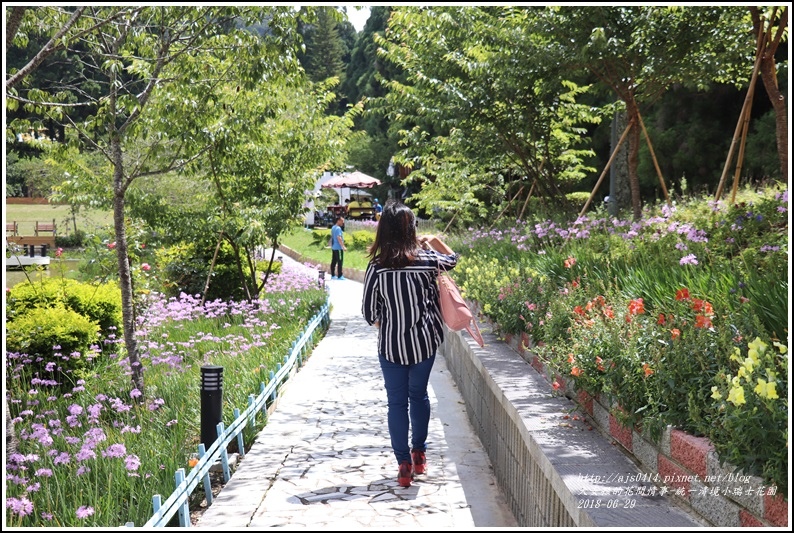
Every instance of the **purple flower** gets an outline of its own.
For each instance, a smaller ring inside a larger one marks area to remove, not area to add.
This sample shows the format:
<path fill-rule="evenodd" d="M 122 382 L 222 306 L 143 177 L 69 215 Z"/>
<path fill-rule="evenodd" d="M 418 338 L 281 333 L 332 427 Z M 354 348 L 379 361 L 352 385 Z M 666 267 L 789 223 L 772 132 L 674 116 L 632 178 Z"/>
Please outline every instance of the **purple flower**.
<path fill-rule="evenodd" d="M 696 256 L 694 254 L 690 254 L 685 256 L 680 259 L 680 265 L 697 265 L 698 263 Z"/>
<path fill-rule="evenodd" d="M 141 391 L 136 388 L 130 392 L 130 397 L 134 399 L 135 398 L 141 397 L 143 394 Z"/>
<path fill-rule="evenodd" d="M 133 454 L 130 454 L 125 459 L 125 466 L 128 471 L 136 471 L 140 467 L 141 463 L 139 457 Z"/>
<path fill-rule="evenodd" d="M 93 507 L 82 506 L 77 509 L 76 514 L 77 518 L 83 519 L 88 517 L 94 514 L 94 510 Z"/>
<path fill-rule="evenodd" d="M 102 453 L 103 457 L 116 458 L 122 457 L 126 455 L 126 448 L 123 444 L 119 443 L 117 444 L 113 444 L 106 449 Z"/>
<path fill-rule="evenodd" d="M 19 499 L 17 498 L 6 498 L 6 507 L 11 509 L 13 513 L 17 514 L 21 517 L 27 516 L 33 512 L 33 503 L 29 500 L 24 497 Z"/>
<path fill-rule="evenodd" d="M 36 470 L 35 475 L 39 477 L 52 477 L 53 473 L 54 472 L 50 469 L 46 468 L 43 468 Z"/>

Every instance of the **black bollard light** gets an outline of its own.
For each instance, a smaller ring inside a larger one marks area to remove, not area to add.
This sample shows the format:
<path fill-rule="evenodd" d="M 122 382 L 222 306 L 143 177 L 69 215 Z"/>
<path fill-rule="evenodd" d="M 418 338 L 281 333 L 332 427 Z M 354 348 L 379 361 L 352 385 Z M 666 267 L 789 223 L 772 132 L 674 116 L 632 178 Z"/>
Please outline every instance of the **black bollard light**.
<path fill-rule="evenodd" d="M 222 420 L 222 413 L 223 367 L 212 365 L 205 365 L 201 367 L 201 442 L 208 450 L 217 438 L 217 426 Z"/>
<path fill-rule="evenodd" d="M 318 286 L 322 289 L 325 285 L 325 276 L 326 272 L 323 270 L 319 270 L 318 277 Z"/>

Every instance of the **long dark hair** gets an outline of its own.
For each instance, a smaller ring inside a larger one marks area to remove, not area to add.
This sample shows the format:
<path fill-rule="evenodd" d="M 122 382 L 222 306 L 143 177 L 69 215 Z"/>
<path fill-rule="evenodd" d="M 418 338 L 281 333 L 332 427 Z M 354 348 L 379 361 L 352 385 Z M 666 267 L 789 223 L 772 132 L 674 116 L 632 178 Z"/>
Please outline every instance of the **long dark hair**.
<path fill-rule="evenodd" d="M 408 266 L 416 258 L 419 247 L 416 231 L 416 218 L 411 209 L 401 202 L 391 199 L 386 201 L 377 228 L 375 239 L 369 250 L 369 258 L 383 267 L 392 268 L 402 268 Z"/>

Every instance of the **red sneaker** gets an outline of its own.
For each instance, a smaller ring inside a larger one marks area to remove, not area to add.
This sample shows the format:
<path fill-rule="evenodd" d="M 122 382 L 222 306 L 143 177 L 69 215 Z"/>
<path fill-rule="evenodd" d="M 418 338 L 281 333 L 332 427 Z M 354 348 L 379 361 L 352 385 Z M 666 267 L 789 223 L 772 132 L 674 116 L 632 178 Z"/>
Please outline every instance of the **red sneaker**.
<path fill-rule="evenodd" d="M 424 451 L 417 450 L 413 450 L 412 452 L 413 470 L 415 474 L 424 474 L 426 470 L 426 459 Z"/>
<path fill-rule="evenodd" d="M 398 481 L 399 485 L 403 487 L 408 487 L 411 485 L 412 477 L 412 466 L 410 462 L 406 460 L 399 464 Z"/>

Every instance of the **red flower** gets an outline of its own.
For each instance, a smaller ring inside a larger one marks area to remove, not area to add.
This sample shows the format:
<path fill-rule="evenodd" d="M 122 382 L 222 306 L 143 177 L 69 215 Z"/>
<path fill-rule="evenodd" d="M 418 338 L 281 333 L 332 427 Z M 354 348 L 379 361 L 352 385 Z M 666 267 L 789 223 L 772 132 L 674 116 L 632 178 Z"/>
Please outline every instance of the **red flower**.
<path fill-rule="evenodd" d="M 682 288 L 682 289 L 677 290 L 675 299 L 678 300 L 685 300 L 690 298 L 689 292 L 687 288 Z"/>
<path fill-rule="evenodd" d="M 62 256 L 63 252 L 63 248 L 61 248 L 59 247 L 56 251 L 55 256 L 59 258 L 60 257 Z"/>
<path fill-rule="evenodd" d="M 564 261 L 564 264 L 565 268 L 571 268 L 576 264 L 576 260 L 574 257 L 570 256 Z"/>
<path fill-rule="evenodd" d="M 642 367 L 645 374 L 645 377 L 647 377 L 653 374 L 654 372 L 647 363 L 643 363 Z"/>
<path fill-rule="evenodd" d="M 612 308 L 610 307 L 604 307 L 603 312 L 603 313 L 606 318 L 613 319 L 614 317 L 614 312 Z"/>
<path fill-rule="evenodd" d="M 116 244 L 115 240 L 114 242 L 110 243 L 107 244 L 108 249 L 114 249 L 116 245 Z"/>
<path fill-rule="evenodd" d="M 675 339 L 673 340 L 680 338 L 680 330 L 676 328 L 673 328 L 671 331 L 672 339 Z"/>
<path fill-rule="evenodd" d="M 697 315 L 696 318 L 694 327 L 699 328 L 711 328 L 712 324 L 711 320 L 705 315 Z"/>
<path fill-rule="evenodd" d="M 574 310 L 575 313 L 580 315 L 583 316 L 585 315 L 585 312 L 581 306 L 575 306 L 573 310 Z"/>
<path fill-rule="evenodd" d="M 552 385 L 552 386 L 554 390 L 557 390 L 561 388 L 561 385 L 558 380 L 557 382 L 556 379 Z"/>
<path fill-rule="evenodd" d="M 661 313 L 660 312 L 657 322 L 658 325 L 663 325 L 665 321 L 665 315 Z"/>
<path fill-rule="evenodd" d="M 630 301 L 628 308 L 630 314 L 635 315 L 643 314 L 645 312 L 643 298 L 638 298 Z"/>

